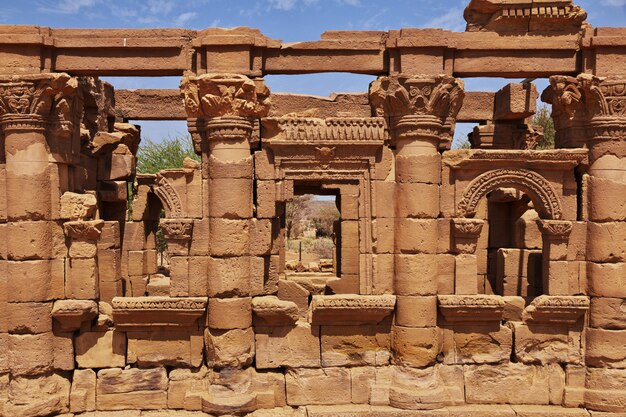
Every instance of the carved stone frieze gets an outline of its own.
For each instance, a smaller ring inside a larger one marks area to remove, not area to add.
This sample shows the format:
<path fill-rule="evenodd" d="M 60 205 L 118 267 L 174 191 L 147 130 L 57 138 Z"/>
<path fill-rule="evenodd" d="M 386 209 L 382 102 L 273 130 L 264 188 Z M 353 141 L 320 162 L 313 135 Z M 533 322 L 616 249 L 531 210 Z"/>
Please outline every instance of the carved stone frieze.
<path fill-rule="evenodd" d="M 189 219 L 162 219 L 160 223 L 162 229 L 164 234 L 165 238 L 169 240 L 189 240 L 192 238 L 193 226 L 193 220 Z"/>
<path fill-rule="evenodd" d="M 118 330 L 148 330 L 162 328 L 190 328 L 195 326 L 199 318 L 205 314 L 208 299 L 200 297 L 181 298 L 159 297 L 117 297 L 112 300 L 113 312 L 113 319 Z"/>
<path fill-rule="evenodd" d="M 309 142 L 314 143 L 351 144 L 370 143 L 377 143 L 382 144 L 386 140 L 385 123 L 384 119 L 380 117 L 370 118 L 329 118 L 325 119 L 309 118 L 279 117 L 281 118 L 262 118 L 263 140 L 271 143 L 278 142 L 285 142 L 291 144 L 296 144 Z"/>
<path fill-rule="evenodd" d="M 476 322 L 497 321 L 501 320 L 505 305 L 504 299 L 500 296 L 494 295 L 439 295 L 438 298 L 439 309 L 444 318 L 449 322 Z"/>
<path fill-rule="evenodd" d="M 66 131 L 70 130 L 72 124 L 79 120 L 80 114 L 77 104 L 81 97 L 77 94 L 78 80 L 66 74 L 43 74 L 39 75 L 4 77 L 0 78 L 0 124 L 6 129 L 18 130 L 22 128 L 30 129 L 34 128 L 45 128 L 49 126 Z"/>
<path fill-rule="evenodd" d="M 553 323 L 574 324 L 590 309 L 590 301 L 588 296 L 553 296 L 543 295 L 534 299 L 528 307 L 523 311 L 523 321 L 528 322 Z"/>
<path fill-rule="evenodd" d="M 393 295 L 381 295 L 377 296 L 359 295 L 315 295 L 312 300 L 311 307 L 311 323 L 319 325 L 340 325 L 355 324 L 378 323 L 391 314 L 395 307 L 396 297 Z"/>
<path fill-rule="evenodd" d="M 255 297 L 252 301 L 252 310 L 255 316 L 255 319 L 259 319 L 261 325 L 276 326 L 285 326 L 292 325 L 299 319 L 299 310 L 297 305 L 293 301 L 281 300 L 275 296 L 264 296 L 262 297 Z"/>
<path fill-rule="evenodd" d="M 490 192 L 498 188 L 503 188 L 510 187 L 519 189 L 529 195 L 536 205 L 536 209 L 542 218 L 558 220 L 562 215 L 561 203 L 556 192 L 550 183 L 540 175 L 532 171 L 521 169 L 497 169 L 486 172 L 479 176 L 470 183 L 464 191 L 461 199 L 457 205 L 457 214 L 461 217 L 470 217 L 475 214 L 480 200 Z"/>
<path fill-rule="evenodd" d="M 163 204 L 167 218 L 180 218 L 185 217 L 186 213 L 181 199 L 178 193 L 174 187 L 162 173 L 158 173 L 153 187 L 154 192 Z"/>
<path fill-rule="evenodd" d="M 452 232 L 454 239 L 454 247 L 455 253 L 462 254 L 471 254 L 475 253 L 477 247 L 477 243 L 483 228 L 484 221 L 479 219 L 455 218 L 457 219 L 452 219 Z"/>
<path fill-rule="evenodd" d="M 76 221 L 81 221 L 93 218 L 95 216 L 97 209 L 97 199 L 95 195 L 90 193 L 82 194 L 70 192 L 64 192 L 60 199 L 60 214 L 61 218 Z"/>
<path fill-rule="evenodd" d="M 268 114 L 270 106 L 270 94 L 269 90 L 262 80 L 252 80 L 244 75 L 236 74 L 204 74 L 204 75 L 184 77 L 181 83 L 181 90 L 188 117 L 218 117 L 229 116 L 252 117 L 263 117 Z"/>
<path fill-rule="evenodd" d="M 530 1 L 482 0 L 472 0 L 465 10 L 464 15 L 467 25 L 466 31 L 470 32 L 483 31 L 492 31 L 500 33 L 521 33 L 558 34 L 574 34 L 580 32 L 588 15 L 580 6 L 574 5 L 571 0 L 555 0 L 548 3 L 534 3 Z"/>

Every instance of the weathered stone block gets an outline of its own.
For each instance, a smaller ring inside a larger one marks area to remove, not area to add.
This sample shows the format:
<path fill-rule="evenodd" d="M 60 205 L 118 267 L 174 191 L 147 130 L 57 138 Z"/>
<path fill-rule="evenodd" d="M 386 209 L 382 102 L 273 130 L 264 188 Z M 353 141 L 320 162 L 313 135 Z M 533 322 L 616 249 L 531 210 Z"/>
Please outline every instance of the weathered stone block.
<path fill-rule="evenodd" d="M 392 340 L 391 344 L 395 362 L 399 364 L 404 364 L 417 367 L 423 367 L 431 365 L 435 363 L 437 357 L 441 351 L 442 345 L 442 339 L 441 330 L 435 327 L 427 328 L 414 328 L 394 326 L 392 330 Z"/>
<path fill-rule="evenodd" d="M 76 355 L 76 362 L 79 368 L 95 368 L 124 367 L 126 364 L 126 351 L 127 343 L 125 333 L 110 330 L 105 332 L 89 332 L 81 334 L 76 337 L 74 342 Z"/>
<path fill-rule="evenodd" d="M 232 296 L 245 297 L 250 295 L 250 257 L 233 257 L 231 258 L 210 258 L 208 266 L 208 293 L 209 297 L 227 297 Z"/>
<path fill-rule="evenodd" d="M 256 341 L 255 345 L 256 349 L 256 367 L 259 369 L 266 369 L 282 367 L 296 368 L 303 367 L 321 367 L 319 326 L 310 326 L 308 323 L 298 322 L 294 326 L 276 327 L 256 327 Z"/>
<path fill-rule="evenodd" d="M 165 368 L 145 369 L 130 369 L 103 369 L 98 371 L 96 399 L 98 410 L 106 410 L 163 409 L 167 408 L 167 388 L 168 380 Z"/>
<path fill-rule="evenodd" d="M 390 334 L 387 326 L 321 326 L 321 346 L 322 366 L 326 367 L 341 366 L 382 366 L 389 363 L 390 356 Z"/>
<path fill-rule="evenodd" d="M 96 408 L 96 373 L 90 369 L 86 369 L 84 370 L 75 370 L 73 375 L 69 400 L 70 408 L 70 412 L 75 413 L 79 413 L 89 411 L 94 411 Z"/>
<path fill-rule="evenodd" d="M 178 366 L 199 367 L 202 363 L 204 343 L 202 334 L 177 331 L 166 331 L 140 332 L 128 332 L 127 337 L 128 341 L 127 362 L 132 364 L 135 363 L 141 367 L 145 367 L 162 365 L 167 366 Z"/>
<path fill-rule="evenodd" d="M 395 246 L 396 252 L 403 253 L 418 253 L 433 254 L 437 253 L 438 232 L 437 219 L 423 219 L 397 218 L 395 226 L 396 238 L 396 242 Z"/>
<path fill-rule="evenodd" d="M 578 364 L 582 363 L 582 350 L 581 333 L 579 330 L 571 329 L 566 326 L 546 325 L 530 325 L 519 323 L 511 323 L 515 332 L 515 355 L 518 361 L 528 364 L 534 363 L 543 365 L 551 363 L 561 363 Z"/>
<path fill-rule="evenodd" d="M 603 263 L 626 262 L 626 222 L 618 222 L 600 223 L 588 222 L 587 227 L 587 241 L 594 243 L 587 246 L 587 261 Z"/>
<path fill-rule="evenodd" d="M 499 403 L 510 404 L 549 404 L 550 398 L 549 369 L 548 368 L 512 363 L 495 366 L 476 365 L 466 366 L 464 370 L 467 402 L 477 404 L 495 404 Z M 506 385 L 507 389 L 501 389 Z"/>
<path fill-rule="evenodd" d="M 401 255 L 399 254 L 395 256 L 395 271 L 394 290 L 397 295 L 415 296 L 420 295 L 434 295 L 437 291 L 437 286 L 438 266 L 439 256 L 435 255 L 418 254 L 412 255 Z"/>
<path fill-rule="evenodd" d="M 600 367 L 617 368 L 622 369 L 626 368 L 626 330 L 609 330 L 588 328 L 586 331 L 586 365 L 594 367 Z"/>
<path fill-rule="evenodd" d="M 227 256 L 241 256 L 249 254 L 250 238 L 250 220 L 243 220 L 219 218 L 210 218 L 210 249 L 212 256 L 218 257 Z"/>
<path fill-rule="evenodd" d="M 253 206 L 252 201 L 253 192 L 252 187 L 252 181 L 248 179 L 219 179 L 215 178 L 210 180 L 210 185 L 211 194 L 220 197 L 209 199 L 209 212 L 211 217 L 215 218 L 248 219 L 252 217 Z"/>
<path fill-rule="evenodd" d="M 210 328 L 227 330 L 230 329 L 245 329 L 252 326 L 252 300 L 249 296 L 242 298 L 210 298 L 208 302 L 208 323 Z"/>
<path fill-rule="evenodd" d="M 12 277 L 7 282 L 7 291 L 11 296 L 11 300 L 17 302 L 41 302 L 65 298 L 64 291 L 65 274 L 64 259 L 57 259 L 53 260 L 37 260 L 17 262 L 7 261 L 8 276 Z"/>
<path fill-rule="evenodd" d="M 205 329 L 205 343 L 208 365 L 220 368 L 225 367 L 245 367 L 250 365 L 254 359 L 255 347 L 254 332 L 252 328 L 246 329 L 237 329 L 227 330 Z"/>
<path fill-rule="evenodd" d="M 444 364 L 481 364 L 490 363 L 494 364 L 508 362 L 510 359 L 513 340 L 513 335 L 511 330 L 507 326 L 502 326 L 498 323 L 490 324 L 480 325 L 457 325 L 451 330 L 444 330 L 444 340 L 443 344 L 444 360 Z"/>
<path fill-rule="evenodd" d="M 396 301 L 396 315 L 395 317 L 397 326 L 410 327 L 432 327 L 436 326 L 437 320 L 437 296 L 397 296 Z"/>
<path fill-rule="evenodd" d="M 32 334 L 50 332 L 52 329 L 52 317 L 51 315 L 53 303 L 8 303 L 7 308 L 8 318 L 7 316 L 8 332 L 15 334 Z"/>
<path fill-rule="evenodd" d="M 286 381 L 287 403 L 291 406 L 295 406 L 317 404 L 349 404 L 351 397 L 350 370 L 345 368 L 326 368 L 322 369 L 291 369 L 286 372 Z"/>
<path fill-rule="evenodd" d="M 34 376 L 13 377 L 10 382 L 8 392 L 8 401 L 4 409 L 7 416 L 26 416 L 30 417 L 63 414 L 69 411 L 70 381 L 63 376 L 56 374 Z"/>
<path fill-rule="evenodd" d="M 626 330 L 626 300 L 619 298 L 591 298 L 590 315 L 590 324 L 592 327 L 615 330 Z"/>
<path fill-rule="evenodd" d="M 94 299 L 98 298 L 98 273 L 97 264 L 95 259 L 68 259 L 66 262 L 66 270 L 65 293 L 67 298 L 78 299 Z"/>
<path fill-rule="evenodd" d="M 601 263 L 587 262 L 587 276 L 589 296 L 626 298 L 626 262 L 618 263 Z"/>
<path fill-rule="evenodd" d="M 398 218 L 417 218 L 430 219 L 437 218 L 439 214 L 439 184 L 411 183 L 401 183 L 396 184 L 396 214 Z"/>

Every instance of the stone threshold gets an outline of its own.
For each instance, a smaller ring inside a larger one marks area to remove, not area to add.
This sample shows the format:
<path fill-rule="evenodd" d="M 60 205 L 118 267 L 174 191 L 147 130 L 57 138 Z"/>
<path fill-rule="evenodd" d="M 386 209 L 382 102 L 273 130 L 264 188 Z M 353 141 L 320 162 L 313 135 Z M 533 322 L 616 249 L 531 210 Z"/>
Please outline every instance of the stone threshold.
<path fill-rule="evenodd" d="M 262 409 L 246 415 L 250 417 L 625 417 L 626 413 L 609 413 L 590 411 L 578 408 L 566 408 L 558 406 L 526 405 L 471 405 L 455 406 L 434 410 L 403 410 L 385 406 L 375 406 L 350 404 L 342 405 L 313 405 L 296 408 L 287 407 L 272 409 Z M 132 410 L 124 410 L 122 411 L 97 411 L 75 414 L 70 413 L 57 415 L 56 417 L 211 417 L 211 415 L 200 411 L 166 410 L 152 410 L 148 411 Z"/>

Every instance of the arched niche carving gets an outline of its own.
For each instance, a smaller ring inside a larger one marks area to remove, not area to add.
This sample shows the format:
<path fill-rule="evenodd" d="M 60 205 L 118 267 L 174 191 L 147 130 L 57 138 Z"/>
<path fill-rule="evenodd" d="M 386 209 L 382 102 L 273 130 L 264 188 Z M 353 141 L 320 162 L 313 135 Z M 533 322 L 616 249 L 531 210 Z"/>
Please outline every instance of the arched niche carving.
<path fill-rule="evenodd" d="M 472 181 L 465 190 L 462 197 L 457 206 L 457 217 L 473 217 L 481 200 L 489 193 L 499 188 L 515 188 L 527 194 L 532 200 L 539 215 L 543 219 L 560 220 L 562 216 L 561 204 L 557 194 L 553 187 L 545 178 L 533 171 L 522 169 L 497 169 L 483 173 Z"/>
<path fill-rule="evenodd" d="M 153 187 L 154 194 L 159 198 L 163 205 L 165 212 L 165 217 L 171 219 L 184 218 L 186 215 L 182 201 L 176 190 L 168 181 L 164 176 L 157 174 L 156 181 Z"/>

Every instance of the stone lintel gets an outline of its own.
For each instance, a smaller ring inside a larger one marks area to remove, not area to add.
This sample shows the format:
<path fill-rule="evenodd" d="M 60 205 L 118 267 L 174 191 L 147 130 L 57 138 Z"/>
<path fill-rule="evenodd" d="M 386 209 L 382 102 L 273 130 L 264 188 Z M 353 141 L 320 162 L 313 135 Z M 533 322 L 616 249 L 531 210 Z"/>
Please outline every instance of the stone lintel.
<path fill-rule="evenodd" d="M 574 324 L 590 309 L 590 301 L 588 296 L 553 296 L 543 295 L 534 299 L 525 309 L 523 313 L 523 322 L 540 323 L 569 324 Z"/>

